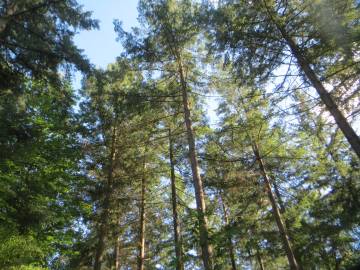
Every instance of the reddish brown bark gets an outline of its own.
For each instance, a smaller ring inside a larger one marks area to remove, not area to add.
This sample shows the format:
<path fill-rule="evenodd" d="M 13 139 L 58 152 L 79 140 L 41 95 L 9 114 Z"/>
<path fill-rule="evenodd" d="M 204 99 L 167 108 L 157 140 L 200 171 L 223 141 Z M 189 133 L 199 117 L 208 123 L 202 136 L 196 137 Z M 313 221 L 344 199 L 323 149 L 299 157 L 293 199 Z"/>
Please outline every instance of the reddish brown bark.
<path fill-rule="evenodd" d="M 96 249 L 94 266 L 94 270 L 101 270 L 102 263 L 105 246 L 105 240 L 107 236 L 108 232 L 108 226 L 111 195 L 112 192 L 114 163 L 116 151 L 115 149 L 116 145 L 116 134 L 117 130 L 114 126 L 111 141 L 111 145 L 109 159 L 108 171 L 107 180 L 105 188 L 105 195 L 101 217 L 100 222 L 101 222 L 98 234 L 98 243 Z"/>
<path fill-rule="evenodd" d="M 293 55 L 297 61 L 298 65 L 314 88 L 317 92 L 319 96 L 326 108 L 330 113 L 333 117 L 336 123 L 348 141 L 351 147 L 358 157 L 360 158 L 360 139 L 345 117 L 336 104 L 330 94 L 326 89 L 310 65 L 310 61 L 306 58 L 306 52 L 300 48 L 294 39 L 290 36 L 288 34 L 282 22 L 281 23 L 276 14 L 272 9 L 267 6 L 266 1 L 262 0 L 270 18 L 274 23 L 281 34 L 282 37 L 285 41 L 289 47 Z"/>
<path fill-rule="evenodd" d="M 145 220 L 146 216 L 145 208 L 146 192 L 146 178 L 145 173 L 146 167 L 145 154 L 147 153 L 144 153 L 144 159 L 143 170 L 144 170 L 141 182 L 141 191 L 140 212 L 140 216 L 139 237 L 139 245 L 138 250 L 139 248 L 138 263 L 138 270 L 144 270 L 145 254 L 145 230 L 146 224 Z"/>
<path fill-rule="evenodd" d="M 172 138 L 171 129 L 169 129 L 169 155 L 171 174 L 171 190 L 172 204 L 173 218 L 174 240 L 176 259 L 176 269 L 179 270 L 184 270 L 183 257 L 182 244 L 182 240 L 180 224 L 178 216 L 177 205 L 176 179 L 175 172 L 175 165 L 173 153 L 173 145 Z"/>
<path fill-rule="evenodd" d="M 232 238 L 230 234 L 229 233 L 227 237 L 228 242 L 229 258 L 230 256 L 231 265 L 231 269 L 233 270 L 237 270 L 235 256 L 234 246 L 232 240 Z M 228 210 L 223 199 L 221 194 L 219 194 L 220 203 L 221 203 L 223 209 L 224 221 L 225 226 L 229 226 Z"/>
<path fill-rule="evenodd" d="M 259 148 L 255 142 L 253 145 L 253 151 L 259 165 L 260 171 L 262 175 L 265 184 L 265 188 L 269 198 L 272 208 L 274 217 L 278 228 L 280 233 L 280 236 L 282 240 L 284 249 L 287 256 L 290 267 L 291 270 L 300 270 L 298 263 L 296 259 L 291 245 L 289 236 L 285 225 L 282 219 L 281 214 L 278 208 L 276 201 L 275 196 L 272 191 L 270 180 L 266 171 L 263 161 L 259 152 Z"/>
<path fill-rule="evenodd" d="M 182 95 L 182 99 L 184 112 L 184 117 L 186 128 L 188 141 L 189 151 L 189 157 L 191 166 L 193 181 L 194 186 L 198 220 L 199 221 L 200 243 L 202 254 L 203 265 L 205 270 L 213 270 L 212 257 L 212 250 L 211 246 L 209 242 L 208 223 L 206 216 L 205 195 L 204 193 L 202 180 L 200 175 L 196 151 L 195 144 L 195 138 L 193 129 L 192 125 L 191 114 L 187 89 L 187 82 L 186 82 L 182 60 L 179 54 L 177 55 L 178 73 L 180 79 L 180 83 Z"/>

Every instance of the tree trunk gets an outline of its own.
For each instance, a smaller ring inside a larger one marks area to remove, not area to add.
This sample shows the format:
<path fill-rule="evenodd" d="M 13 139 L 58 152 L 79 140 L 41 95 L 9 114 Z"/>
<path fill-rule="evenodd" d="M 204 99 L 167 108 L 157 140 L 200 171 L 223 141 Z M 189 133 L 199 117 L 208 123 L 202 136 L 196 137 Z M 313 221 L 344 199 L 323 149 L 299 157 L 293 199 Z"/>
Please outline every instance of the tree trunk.
<path fill-rule="evenodd" d="M 184 270 L 183 258 L 182 247 L 182 240 L 180 224 L 179 222 L 177 208 L 177 198 L 176 185 L 175 166 L 173 154 L 173 145 L 172 138 L 171 129 L 169 129 L 169 155 L 171 174 L 171 188 L 173 218 L 174 238 L 175 249 L 176 259 L 176 270 Z"/>
<path fill-rule="evenodd" d="M 233 270 L 237 270 L 235 257 L 234 246 L 232 240 L 232 238 L 230 234 L 227 235 L 228 240 L 229 258 L 230 256 L 231 265 L 231 269 Z M 225 226 L 228 226 L 229 224 L 229 217 L 228 219 L 227 209 L 222 197 L 220 193 L 219 196 L 219 197 L 223 210 L 224 216 L 224 220 Z"/>
<path fill-rule="evenodd" d="M 146 214 L 145 209 L 146 189 L 146 178 L 145 174 L 146 166 L 146 162 L 145 160 L 146 150 L 144 154 L 143 173 L 141 185 L 141 192 L 140 213 L 140 217 L 139 238 L 139 245 L 138 270 L 144 270 L 145 252 L 145 223 Z"/>
<path fill-rule="evenodd" d="M 250 265 L 250 269 L 253 269 L 253 263 L 252 256 L 253 256 L 250 249 L 248 247 L 247 251 Z"/>
<path fill-rule="evenodd" d="M 105 197 L 100 221 L 101 223 L 99 231 L 98 244 L 96 250 L 94 266 L 94 270 L 101 270 L 101 267 L 103 259 L 103 255 L 105 247 L 105 239 L 108 233 L 108 228 L 109 212 L 111 196 L 112 191 L 113 179 L 113 165 L 115 157 L 116 135 L 116 129 L 114 126 L 113 130 L 109 160 L 109 166 L 106 186 L 105 189 Z"/>
<path fill-rule="evenodd" d="M 117 237 L 115 249 L 115 270 L 120 270 L 121 264 L 120 265 L 121 253 L 121 237 L 119 234 Z"/>
<path fill-rule="evenodd" d="M 209 243 L 208 223 L 207 219 L 205 215 L 206 210 L 205 201 L 205 197 L 203 189 L 203 185 L 199 170 L 197 156 L 195 146 L 195 141 L 191 118 L 191 114 L 187 90 L 187 84 L 185 78 L 183 66 L 182 61 L 180 56 L 178 55 L 177 59 L 178 67 L 178 71 L 180 79 L 184 112 L 184 118 L 187 132 L 189 151 L 189 157 L 191 165 L 193 181 L 195 192 L 198 219 L 199 223 L 200 240 L 200 244 L 202 252 L 202 258 L 205 270 L 213 270 L 212 257 L 212 249 Z"/>
<path fill-rule="evenodd" d="M 282 196 L 279 190 L 279 188 L 275 180 L 273 183 L 275 193 L 278 203 L 280 207 L 280 211 L 281 215 L 284 215 L 286 212 L 286 210 Z M 296 250 L 293 250 L 297 263 L 298 261 L 298 266 L 300 270 L 303 270 L 301 263 L 301 257 Z M 291 224 L 289 220 L 285 218 L 284 219 L 285 225 L 289 230 Z M 288 231 L 288 234 L 290 241 L 294 241 L 294 238 L 291 231 Z"/>
<path fill-rule="evenodd" d="M 289 47 L 293 55 L 297 61 L 300 68 L 317 92 L 327 109 L 333 117 L 336 123 L 348 141 L 355 153 L 360 159 L 360 138 L 356 133 L 347 120 L 339 109 L 337 105 L 332 98 L 330 94 L 326 89 L 311 67 L 306 55 L 299 47 L 296 43 L 294 39 L 288 35 L 286 30 L 283 24 L 278 20 L 277 15 L 273 12 L 267 7 L 265 2 L 266 9 L 269 15 Z"/>
<path fill-rule="evenodd" d="M 279 188 L 276 182 L 274 180 L 273 183 L 275 194 L 278 200 L 280 208 L 280 213 L 283 214 L 284 214 L 286 210 L 282 198 Z M 286 224 L 286 221 L 285 222 Z"/>
<path fill-rule="evenodd" d="M 259 266 L 260 270 L 265 270 L 261 255 L 257 249 L 256 254 L 257 259 Z"/>
<path fill-rule="evenodd" d="M 272 206 L 273 214 L 277 224 L 283 244 L 289 263 L 291 270 L 298 270 L 300 269 L 297 262 L 293 251 L 291 245 L 287 231 L 285 226 L 282 220 L 281 215 L 276 202 L 275 197 L 272 191 L 271 186 L 270 180 L 265 169 L 263 161 L 260 155 L 258 147 L 255 142 L 253 145 L 253 151 L 259 165 L 261 173 L 263 177 L 267 193 Z"/>
<path fill-rule="evenodd" d="M 327 109 L 333 117 L 338 126 L 348 141 L 358 157 L 360 158 L 360 139 L 356 133 L 333 100 L 331 96 L 320 81 L 314 72 L 311 68 L 308 61 L 303 55 L 299 49 L 294 41 L 288 37 L 287 41 L 291 49 L 301 68 L 313 86 L 316 90 Z"/>

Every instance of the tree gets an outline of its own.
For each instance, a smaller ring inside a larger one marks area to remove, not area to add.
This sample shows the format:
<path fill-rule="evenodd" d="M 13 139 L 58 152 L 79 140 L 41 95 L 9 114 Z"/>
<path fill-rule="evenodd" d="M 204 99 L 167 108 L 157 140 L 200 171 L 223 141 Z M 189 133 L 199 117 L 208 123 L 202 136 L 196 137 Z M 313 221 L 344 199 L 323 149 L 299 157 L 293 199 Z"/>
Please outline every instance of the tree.
<path fill-rule="evenodd" d="M 86 158 L 92 161 L 91 169 L 99 165 L 97 163 L 103 163 L 97 175 L 102 181 L 102 186 L 100 192 L 99 210 L 100 218 L 98 226 L 98 241 L 95 258 L 94 269 L 100 269 L 104 258 L 104 254 L 106 247 L 106 239 L 109 237 L 112 220 L 111 210 L 114 204 L 114 197 L 116 182 L 116 171 L 122 166 L 120 157 L 125 153 L 120 152 L 124 135 L 122 126 L 124 122 L 130 122 L 135 116 L 136 110 L 131 110 L 130 108 L 135 100 L 138 92 L 141 88 L 142 77 L 140 73 L 132 70 L 131 63 L 125 60 L 119 60 L 118 63 L 112 66 L 105 72 L 99 71 L 96 76 L 89 77 L 85 83 L 84 88 L 88 97 L 88 101 L 84 102 L 82 106 L 84 114 L 83 119 L 83 125 L 88 126 L 85 130 L 84 138 L 92 142 L 93 147 L 89 148 L 89 156 Z"/>
<path fill-rule="evenodd" d="M 195 137 L 192 125 L 191 112 L 188 93 L 190 88 L 189 78 L 191 71 L 192 61 L 191 56 L 186 52 L 186 48 L 195 40 L 199 31 L 198 26 L 194 21 L 198 7 L 190 1 L 141 1 L 139 9 L 143 23 L 147 25 L 148 31 L 143 38 L 138 39 L 133 35 L 123 31 L 120 23 L 116 23 L 115 27 L 128 53 L 143 57 L 147 62 L 158 65 L 165 61 L 167 65 L 171 67 L 177 78 L 182 98 L 184 117 L 188 138 L 189 156 L 192 172 L 197 208 L 200 232 L 200 244 L 202 251 L 202 257 L 205 269 L 212 269 L 211 254 L 211 247 L 209 243 L 208 222 L 205 213 L 205 197 L 203 189 L 203 184 L 201 179 L 195 146 Z M 138 29 L 136 34 L 141 33 Z"/>
<path fill-rule="evenodd" d="M 312 0 L 297 4 L 286 1 L 259 1 L 254 2 L 250 8 L 247 1 L 221 1 L 220 7 L 213 12 L 213 23 L 215 30 L 216 47 L 222 54 L 223 50 L 235 58 L 235 67 L 242 80 L 249 80 L 246 76 L 250 75 L 250 80 L 259 82 L 267 79 L 279 66 L 292 63 L 292 58 L 294 58 L 300 71 L 305 75 L 305 80 L 315 89 L 323 103 L 348 141 L 355 153 L 360 157 L 360 139 L 324 85 L 334 76 L 353 70 L 346 79 L 342 79 L 344 84 L 347 79 L 358 77 L 357 68 L 353 69 L 357 61 L 355 52 L 359 47 L 354 41 L 358 33 L 357 26 L 358 7 L 353 0 L 345 1 L 340 4 L 335 1 L 322 1 L 318 4 L 312 4 Z M 325 29 L 324 20 L 318 20 L 320 15 L 311 11 L 315 9 L 325 10 L 334 14 L 335 18 L 330 25 L 330 32 Z M 339 30 L 343 34 L 345 42 L 343 46 L 339 44 Z M 328 70 L 332 70 L 331 74 L 325 74 Z"/>
<path fill-rule="evenodd" d="M 76 32 L 83 29 L 88 30 L 98 27 L 97 21 L 91 19 L 91 13 L 83 11 L 81 6 L 75 1 L 22 1 L 8 0 L 2 2 L 0 8 L 0 42 L 1 46 L 0 61 L 0 78 L 1 82 L 0 87 L 1 93 L 10 88 L 15 94 L 21 92 L 21 83 L 28 77 L 39 79 L 44 79 L 53 83 L 58 83 L 60 78 L 59 68 L 74 65 L 81 71 L 90 71 L 90 65 L 88 61 L 79 49 L 74 45 L 73 38 Z"/>
<path fill-rule="evenodd" d="M 80 146 L 76 140 L 77 128 L 76 120 L 72 107 L 75 102 L 69 82 L 63 82 L 63 88 L 56 88 L 37 81 L 32 81 L 24 90 L 21 100 L 15 100 L 13 95 L 5 96 L 0 103 L 0 121 L 1 125 L 0 148 L 0 176 L 2 184 L 0 204 L 3 210 L 1 214 L 2 223 L 0 227 L 3 255 L 1 263 L 2 267 L 20 267 L 30 264 L 46 267 L 48 257 L 52 257 L 52 266 L 66 264 L 75 254 L 73 248 L 82 237 L 82 230 L 75 225 L 86 213 L 87 203 L 82 199 L 81 194 L 85 178 L 81 175 L 77 161 L 81 156 Z M 22 252 L 17 252 L 19 248 L 24 248 Z M 6 254 L 12 255 L 6 258 Z"/>

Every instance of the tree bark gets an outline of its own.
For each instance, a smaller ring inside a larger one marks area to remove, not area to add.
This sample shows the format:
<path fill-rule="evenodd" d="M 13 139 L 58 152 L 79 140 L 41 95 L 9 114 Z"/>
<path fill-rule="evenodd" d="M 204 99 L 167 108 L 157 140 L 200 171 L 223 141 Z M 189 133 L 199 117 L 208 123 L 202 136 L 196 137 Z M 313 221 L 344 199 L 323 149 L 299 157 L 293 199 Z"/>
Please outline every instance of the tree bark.
<path fill-rule="evenodd" d="M 138 266 L 138 270 L 144 270 L 145 254 L 145 230 L 146 224 L 145 220 L 146 216 L 145 208 L 146 192 L 146 177 L 145 173 L 146 167 L 146 160 L 145 156 L 146 154 L 146 150 L 144 154 L 143 169 L 143 173 L 141 185 L 141 191 L 140 212 L 140 217 L 139 238 L 139 245 L 138 250 L 139 248 Z"/>
<path fill-rule="evenodd" d="M 234 246 L 232 240 L 232 238 L 230 234 L 227 235 L 227 236 L 230 261 L 231 261 L 231 269 L 233 270 L 237 270 L 235 257 Z M 224 216 L 224 220 L 225 226 L 228 226 L 229 224 L 229 220 L 226 206 L 224 202 L 221 194 L 219 194 L 219 198 L 223 209 Z"/>
<path fill-rule="evenodd" d="M 280 191 L 278 186 L 276 182 L 274 180 L 273 183 L 275 194 L 278 200 L 280 208 L 280 213 L 283 214 L 284 214 L 286 210 L 285 207 Z M 286 224 L 286 221 L 285 222 Z"/>
<path fill-rule="evenodd" d="M 342 113 L 335 102 L 318 77 L 311 67 L 310 63 L 306 57 L 306 53 L 299 47 L 294 39 L 288 35 L 286 30 L 284 26 L 277 17 L 276 13 L 269 9 L 264 0 L 263 2 L 272 21 L 274 22 L 282 37 L 286 42 L 290 49 L 293 55 L 297 61 L 300 68 L 304 73 L 306 77 L 310 82 L 317 92 L 320 98 L 327 109 L 333 117 L 336 123 L 348 141 L 351 147 L 360 160 L 360 138 L 356 133 Z"/>
<path fill-rule="evenodd" d="M 276 182 L 277 181 L 273 181 L 273 184 L 276 197 L 280 208 L 279 208 L 281 215 L 284 215 L 286 212 L 286 210 L 282 196 L 279 190 L 279 188 Z M 291 224 L 289 220 L 285 218 L 284 217 L 284 222 L 286 227 L 288 230 L 288 234 L 290 241 L 294 241 L 294 238 L 292 233 L 289 229 Z M 298 261 L 298 266 L 300 270 L 303 270 L 302 266 L 301 257 L 295 249 L 294 252 L 293 250 L 297 263 Z"/>
<path fill-rule="evenodd" d="M 121 237 L 120 235 L 118 236 L 117 237 L 115 249 L 115 270 L 120 270 L 121 264 L 120 265 L 121 253 Z"/>
<path fill-rule="evenodd" d="M 206 212 L 205 199 L 202 180 L 200 175 L 196 151 L 195 144 L 194 132 L 192 126 L 191 114 L 188 97 L 187 88 L 187 83 L 185 78 L 183 66 L 181 57 L 178 54 L 177 58 L 178 70 L 178 74 L 180 78 L 180 83 L 182 94 L 182 99 L 184 111 L 184 117 L 186 128 L 188 141 L 189 151 L 189 157 L 191 165 L 192 174 L 195 193 L 198 221 L 199 221 L 200 243 L 201 248 L 202 252 L 202 258 L 205 270 L 213 270 L 212 255 L 212 250 L 211 246 L 209 242 L 208 223 L 205 213 Z"/>
<path fill-rule="evenodd" d="M 253 263 L 251 251 L 250 249 L 247 249 L 248 257 L 251 268 L 252 270 L 253 266 Z"/>
<path fill-rule="evenodd" d="M 109 160 L 109 165 L 108 172 L 107 181 L 105 189 L 105 197 L 103 206 L 103 210 L 101 214 L 101 223 L 99 231 L 99 237 L 98 244 L 96 250 L 94 266 L 94 270 L 101 270 L 101 267 L 103 259 L 103 255 L 105 247 L 105 239 L 108 233 L 108 228 L 109 212 L 111 196 L 112 191 L 113 179 L 113 169 L 115 157 L 116 135 L 116 127 L 113 127 L 113 132 L 111 142 L 111 146 Z"/>
<path fill-rule="evenodd" d="M 277 205 L 275 197 L 272 191 L 271 186 L 270 180 L 268 176 L 262 159 L 260 155 L 258 147 L 255 142 L 253 145 L 253 151 L 259 165 L 261 174 L 262 174 L 264 180 L 266 191 L 272 206 L 273 214 L 277 224 L 283 244 L 289 263 L 291 270 L 298 270 L 300 269 L 296 260 L 290 241 L 288 234 Z"/>
<path fill-rule="evenodd" d="M 259 266 L 260 270 L 265 270 L 261 255 L 258 249 L 256 252 L 256 255 Z"/>
<path fill-rule="evenodd" d="M 172 138 L 171 129 L 169 129 L 169 155 L 171 174 L 171 189 L 172 203 L 173 219 L 174 239 L 176 259 L 176 269 L 179 270 L 184 270 L 183 258 L 182 245 L 182 241 L 181 230 L 178 216 L 177 205 L 176 179 L 175 172 L 175 165 L 173 153 L 173 143 Z"/>

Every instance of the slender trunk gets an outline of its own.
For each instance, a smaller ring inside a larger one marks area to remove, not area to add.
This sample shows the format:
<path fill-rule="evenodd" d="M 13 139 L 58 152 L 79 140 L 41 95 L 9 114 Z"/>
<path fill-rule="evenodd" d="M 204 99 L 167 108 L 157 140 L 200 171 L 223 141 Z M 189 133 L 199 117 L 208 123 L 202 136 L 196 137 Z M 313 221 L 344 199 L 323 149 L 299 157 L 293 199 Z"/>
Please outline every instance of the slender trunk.
<path fill-rule="evenodd" d="M 115 270 L 120 270 L 120 266 L 122 265 L 120 265 L 121 253 L 121 237 L 122 236 L 118 235 L 116 240 L 115 253 Z"/>
<path fill-rule="evenodd" d="M 173 219 L 174 239 L 176 259 L 176 270 L 184 270 L 183 258 L 182 247 L 182 241 L 180 224 L 179 222 L 177 208 L 177 198 L 176 185 L 175 166 L 173 152 L 173 143 L 172 138 L 171 129 L 169 129 L 169 155 L 171 174 L 171 189 L 172 203 Z"/>
<path fill-rule="evenodd" d="M 290 49 L 293 55 L 296 59 L 300 68 L 317 92 L 320 98 L 327 109 L 333 117 L 338 126 L 348 141 L 355 153 L 360 159 L 360 138 L 356 133 L 347 120 L 339 109 L 337 105 L 316 74 L 311 67 L 310 63 L 306 57 L 306 54 L 302 51 L 293 38 L 289 36 L 285 28 L 281 22 L 275 17 L 273 17 L 274 12 L 273 12 L 267 7 L 265 3 L 269 15 L 274 22 L 282 37 L 286 42 Z"/>
<path fill-rule="evenodd" d="M 146 179 L 145 175 L 146 163 L 145 158 L 146 152 L 145 150 L 144 157 L 143 170 L 144 170 L 141 182 L 141 192 L 140 213 L 140 217 L 139 238 L 139 245 L 138 270 L 144 270 L 145 252 L 145 222 L 146 214 L 145 209 L 146 189 Z"/>
<path fill-rule="evenodd" d="M 275 194 L 277 198 L 279 203 L 280 209 L 281 214 L 284 214 L 286 210 L 282 198 L 279 188 L 276 182 L 274 180 L 273 183 Z M 285 222 L 286 224 L 286 221 Z"/>
<path fill-rule="evenodd" d="M 101 216 L 101 223 L 99 231 L 98 242 L 96 250 L 94 266 L 94 270 L 100 270 L 102 265 L 104 249 L 105 249 L 105 239 L 108 233 L 108 223 L 107 225 L 109 215 L 110 193 L 106 191 L 106 195 L 104 203 L 104 207 L 103 212 Z"/>
<path fill-rule="evenodd" d="M 260 270 L 264 270 L 265 269 L 264 266 L 261 255 L 257 249 L 256 254 L 257 259 L 259 266 Z"/>
<path fill-rule="evenodd" d="M 251 251 L 250 249 L 247 249 L 248 256 L 249 258 L 250 267 L 252 270 L 253 266 L 253 263 Z"/>
<path fill-rule="evenodd" d="M 205 213 L 206 212 L 205 199 L 202 180 L 200 175 L 198 163 L 195 146 L 195 141 L 194 134 L 192 126 L 191 114 L 187 90 L 187 84 L 185 78 L 184 71 L 181 59 L 179 55 L 177 58 L 178 64 L 178 71 L 180 78 L 182 97 L 184 112 L 184 118 L 187 132 L 189 151 L 189 157 L 191 165 L 193 181 L 195 192 L 198 219 L 199 223 L 200 240 L 200 244 L 202 252 L 202 258 L 205 270 L 213 270 L 212 257 L 212 250 L 211 246 L 209 242 L 208 223 Z"/>
<path fill-rule="evenodd" d="M 297 262 L 293 251 L 291 245 L 287 231 L 285 226 L 282 220 L 280 212 L 277 205 L 275 197 L 272 191 L 271 186 L 270 180 L 268 176 L 262 159 L 260 155 L 258 147 L 255 142 L 253 145 L 253 151 L 259 165 L 260 169 L 262 175 L 264 180 L 267 193 L 272 206 L 273 214 L 277 224 L 283 244 L 289 263 L 291 270 L 298 270 L 300 269 Z"/>
<path fill-rule="evenodd" d="M 311 68 L 308 61 L 303 55 L 293 40 L 287 37 L 287 41 L 291 49 L 301 68 L 313 86 L 316 90 L 327 109 L 333 117 L 338 126 L 348 141 L 358 157 L 360 158 L 360 138 L 356 133 L 333 100 L 329 92 L 325 88 L 318 78 L 315 73 Z"/>
<path fill-rule="evenodd" d="M 273 181 L 273 184 L 276 197 L 279 204 L 280 209 L 279 209 L 281 214 L 284 215 L 286 211 L 286 210 L 282 196 L 280 192 L 277 184 L 276 181 Z M 296 250 L 293 250 L 297 263 L 298 261 L 298 266 L 300 270 L 302 270 L 301 260 L 300 259 L 301 257 Z M 284 220 L 286 228 L 290 228 L 290 221 L 286 218 L 284 218 Z M 288 231 L 288 234 L 290 241 L 294 241 L 294 238 L 291 231 Z"/>
<path fill-rule="evenodd" d="M 108 233 L 108 225 L 111 195 L 112 191 L 113 177 L 113 165 L 115 157 L 116 135 L 116 129 L 114 126 L 113 130 L 109 160 L 109 165 L 108 172 L 107 181 L 105 189 L 105 196 L 104 200 L 103 209 L 100 221 L 101 223 L 99 231 L 98 242 L 96 250 L 94 266 L 94 270 L 101 270 L 101 267 L 103 259 L 103 255 L 105 247 L 105 239 Z"/>
<path fill-rule="evenodd" d="M 229 253 L 231 264 L 232 270 L 237 270 L 235 257 L 234 246 L 232 240 L 232 238 L 230 234 L 228 234 L 228 245 Z M 227 209 L 222 197 L 220 193 L 219 196 L 219 197 L 223 210 L 224 216 L 224 220 L 225 226 L 228 226 L 229 224 L 229 220 L 227 212 Z"/>

